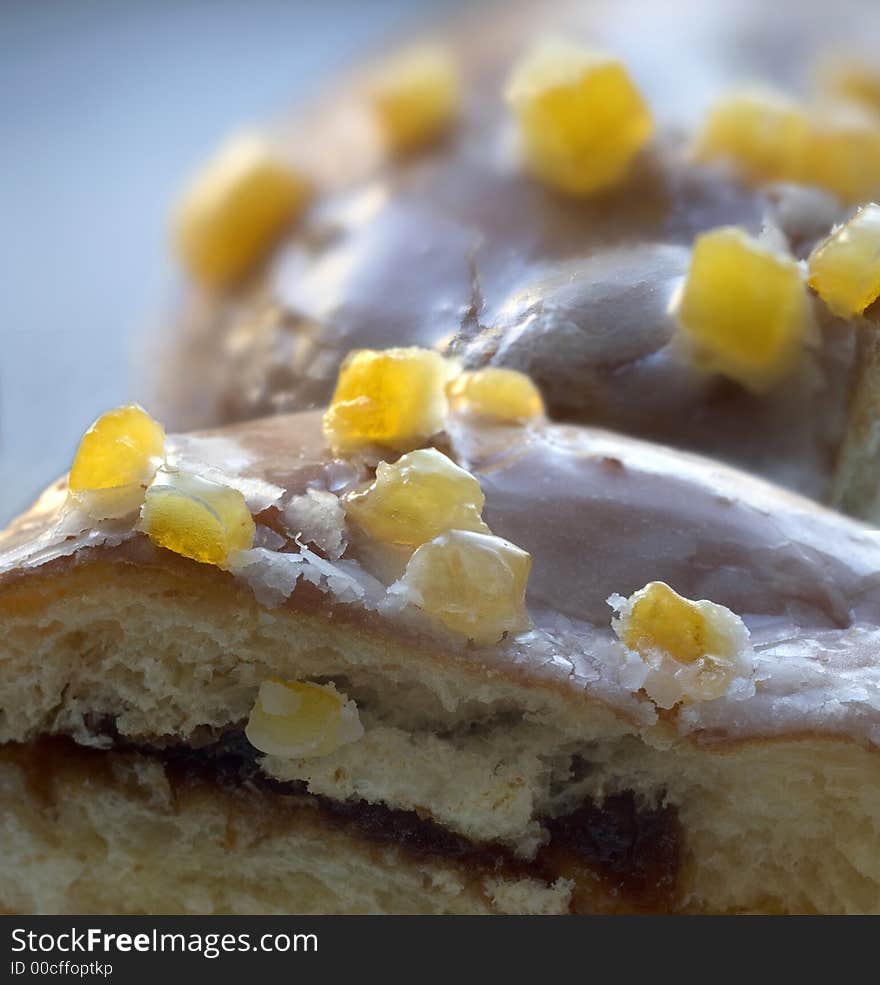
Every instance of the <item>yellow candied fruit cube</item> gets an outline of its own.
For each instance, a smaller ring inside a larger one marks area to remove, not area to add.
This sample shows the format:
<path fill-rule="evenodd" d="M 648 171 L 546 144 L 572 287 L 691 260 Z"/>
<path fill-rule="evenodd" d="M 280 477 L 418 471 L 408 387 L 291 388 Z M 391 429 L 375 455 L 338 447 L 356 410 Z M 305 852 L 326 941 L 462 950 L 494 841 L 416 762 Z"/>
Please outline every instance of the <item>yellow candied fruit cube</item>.
<path fill-rule="evenodd" d="M 179 255 L 193 276 L 209 287 L 221 288 L 232 285 L 250 271 L 274 244 L 280 234 L 302 209 L 308 199 L 308 184 L 278 159 L 267 141 L 258 135 L 245 135 L 233 139 L 196 176 L 178 208 L 175 220 L 175 237 Z"/>
<path fill-rule="evenodd" d="M 880 112 L 880 70 L 875 63 L 853 55 L 838 54 L 824 60 L 820 67 L 819 80 L 821 87 L 834 98 L 857 104 L 875 112 Z"/>
<path fill-rule="evenodd" d="M 539 389 L 527 375 L 516 370 L 498 367 L 487 367 L 479 370 L 462 372 L 447 384 L 447 397 L 452 410 L 484 417 L 500 422 L 520 422 L 544 415 L 544 405 Z"/>
<path fill-rule="evenodd" d="M 831 235 L 814 249 L 808 260 L 808 282 L 834 313 L 842 317 L 851 317 L 860 314 L 880 296 L 880 205 L 869 203 L 858 211 L 849 221 L 832 231 Z"/>
<path fill-rule="evenodd" d="M 791 368 L 808 325 L 807 295 L 799 266 L 793 259 L 771 251 L 736 227 L 720 227 L 697 237 L 678 305 L 678 320 L 696 347 L 695 357 L 708 369 L 725 375 L 756 391 L 768 389 Z"/>
<path fill-rule="evenodd" d="M 340 746 L 360 739 L 364 733 L 355 703 L 336 690 L 333 684 L 321 685 L 306 681 L 285 682 L 278 680 L 266 680 L 261 685 L 245 731 L 246 737 L 255 748 L 266 754 L 288 758 L 302 758 L 328 755 Z"/>
<path fill-rule="evenodd" d="M 357 350 L 348 354 L 341 367 L 334 395 L 323 420 L 324 435 L 335 452 L 351 452 L 375 443 L 400 451 L 407 451 L 421 444 L 443 428 L 447 409 L 445 385 L 458 367 L 434 351 L 415 347 L 380 350 Z"/>
<path fill-rule="evenodd" d="M 815 185 L 833 193 L 846 202 L 859 203 L 877 196 L 880 191 L 880 121 L 853 108 L 839 107 L 817 115 L 813 121 L 806 146 L 800 181 Z"/>
<path fill-rule="evenodd" d="M 346 503 L 346 513 L 371 536 L 381 541 L 412 546 L 417 546 L 452 528 L 488 533 L 489 529 L 480 516 L 485 498 L 477 479 L 438 450 L 432 448 L 417 450 L 404 455 L 392 464 L 383 462 L 378 465 L 374 482 L 364 491 L 350 496 Z"/>
<path fill-rule="evenodd" d="M 235 489 L 190 473 L 161 469 L 147 491 L 141 515 L 140 527 L 156 545 L 197 561 L 225 567 L 232 552 L 250 549 L 254 544 L 255 524 L 242 494 Z"/>
<path fill-rule="evenodd" d="M 518 122 L 526 166 L 542 182 L 573 195 L 586 195 L 615 185 L 623 179 L 634 158 L 651 137 L 654 128 L 651 114 L 623 64 L 612 56 L 564 41 L 546 41 L 533 49 L 514 70 L 506 90 L 506 98 Z"/>
<path fill-rule="evenodd" d="M 415 605 L 450 629 L 480 644 L 490 644 L 499 641 L 505 634 L 525 631 L 530 625 L 525 608 L 525 591 L 532 560 L 530 555 L 515 545 L 497 536 L 472 531 L 450 530 L 419 547 L 409 560 L 404 575 L 392 588 L 393 593 L 410 598 Z"/>
<path fill-rule="evenodd" d="M 684 598 L 663 582 L 653 582 L 630 597 L 627 618 L 621 622 L 620 638 L 630 648 L 645 656 L 651 651 L 660 650 L 680 663 L 690 664 L 709 653 L 724 653 L 729 643 L 707 618 L 701 603 Z"/>
<path fill-rule="evenodd" d="M 880 121 L 852 106 L 838 106 L 809 113 L 801 106 L 779 95 L 759 90 L 731 94 L 711 110 L 696 142 L 695 155 L 702 160 L 728 158 L 749 178 L 756 181 L 783 180 L 819 186 L 846 201 L 865 201 L 880 190 Z"/>
<path fill-rule="evenodd" d="M 439 43 L 424 43 L 404 50 L 376 69 L 368 84 L 368 96 L 386 141 L 393 151 L 401 153 L 408 152 L 434 140 L 446 130 L 459 112 L 461 96 L 458 68 L 449 50 Z"/>
<path fill-rule="evenodd" d="M 643 689 L 660 707 L 669 708 L 683 700 L 713 700 L 726 694 L 735 677 L 749 678 L 753 667 L 753 655 L 748 631 L 741 619 L 727 608 L 707 600 L 694 601 L 683 597 L 663 582 L 652 582 L 626 599 L 613 595 L 608 601 L 619 615 L 612 622 L 612 627 L 625 646 L 639 655 L 648 667 Z"/>
<path fill-rule="evenodd" d="M 752 89 L 730 94 L 711 108 L 696 141 L 695 154 L 702 160 L 728 159 L 750 179 L 761 181 L 785 180 L 800 181 L 810 130 L 810 120 L 803 108 L 779 94 L 768 90 Z"/>
<path fill-rule="evenodd" d="M 150 483 L 165 454 L 165 432 L 161 425 L 137 404 L 128 404 L 107 412 L 97 419 L 83 436 L 70 471 L 69 480 L 70 495 L 75 504 L 91 514 L 106 518 L 125 515 L 138 507 L 143 500 L 145 487 Z"/>

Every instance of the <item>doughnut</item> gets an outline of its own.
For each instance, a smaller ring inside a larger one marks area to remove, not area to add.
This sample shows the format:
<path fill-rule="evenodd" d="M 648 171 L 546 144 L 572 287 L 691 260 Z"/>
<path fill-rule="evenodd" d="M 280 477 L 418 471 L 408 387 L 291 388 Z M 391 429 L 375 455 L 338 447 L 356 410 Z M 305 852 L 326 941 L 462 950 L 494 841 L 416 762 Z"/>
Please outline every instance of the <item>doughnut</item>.
<path fill-rule="evenodd" d="M 403 45 L 355 71 L 324 96 L 264 129 L 232 139 L 184 191 L 176 212 L 175 239 L 185 286 L 179 310 L 160 334 L 150 404 L 176 429 L 203 428 L 324 406 L 347 351 L 417 345 L 459 358 L 468 369 L 511 368 L 532 376 L 553 419 L 599 427 L 715 457 L 864 519 L 877 520 L 880 464 L 873 422 L 878 406 L 877 266 L 880 139 L 876 73 L 854 55 L 831 63 L 832 48 L 866 48 L 880 33 L 880 17 L 866 4 L 849 15 L 815 2 L 784 12 L 756 2 L 629 4 L 559 2 L 503 5 L 437 28 L 431 41 Z"/>
<path fill-rule="evenodd" d="M 70 470 L 0 536 L 0 910 L 45 913 L 879 913 L 880 905 L 880 533 L 862 523 L 717 461 L 592 427 L 548 421 L 529 379 L 510 369 L 487 375 L 426 348 L 353 352 L 344 362 L 329 406 L 196 432 L 170 434 L 140 405 L 107 412 L 85 433 Z"/>

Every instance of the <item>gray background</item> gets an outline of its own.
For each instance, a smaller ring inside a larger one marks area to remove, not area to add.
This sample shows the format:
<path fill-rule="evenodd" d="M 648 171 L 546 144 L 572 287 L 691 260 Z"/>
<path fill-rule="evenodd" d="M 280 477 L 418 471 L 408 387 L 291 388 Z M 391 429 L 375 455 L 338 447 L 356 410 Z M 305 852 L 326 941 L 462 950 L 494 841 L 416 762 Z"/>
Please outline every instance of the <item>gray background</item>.
<path fill-rule="evenodd" d="M 80 434 L 98 413 L 131 397 L 137 376 L 137 352 L 179 289 L 165 243 L 168 206 L 184 178 L 225 133 L 249 121 L 272 116 L 350 60 L 352 56 L 424 16 L 425 9 L 456 6 L 432 0 L 144 0 L 0 0 L 0 119 L 3 129 L 0 203 L 0 525 L 27 505 L 41 487 L 67 468 Z"/>

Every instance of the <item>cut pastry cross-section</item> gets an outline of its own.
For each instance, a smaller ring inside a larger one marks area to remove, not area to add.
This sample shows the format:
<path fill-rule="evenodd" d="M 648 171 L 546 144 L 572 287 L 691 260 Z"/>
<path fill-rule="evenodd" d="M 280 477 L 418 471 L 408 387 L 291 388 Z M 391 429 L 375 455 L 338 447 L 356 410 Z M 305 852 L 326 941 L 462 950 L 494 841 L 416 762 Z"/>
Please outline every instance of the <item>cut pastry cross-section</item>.
<path fill-rule="evenodd" d="M 403 454 L 381 445 L 342 454 L 328 449 L 320 411 L 277 417 L 215 431 L 167 436 L 164 468 L 228 491 L 222 503 L 244 503 L 254 529 L 244 541 L 227 536 L 221 556 L 185 550 L 179 539 L 150 537 L 150 484 L 141 514 L 95 520 L 69 501 L 64 478 L 0 536 L 0 908 L 28 912 L 259 912 L 555 913 L 570 912 L 880 912 L 880 534 L 768 484 L 700 458 L 586 428 L 550 424 L 541 416 L 507 424 L 454 408 L 425 448 Z M 407 509 L 407 496 L 423 482 L 470 525 L 438 531 Z M 198 496 L 223 521 L 226 507 Z"/>

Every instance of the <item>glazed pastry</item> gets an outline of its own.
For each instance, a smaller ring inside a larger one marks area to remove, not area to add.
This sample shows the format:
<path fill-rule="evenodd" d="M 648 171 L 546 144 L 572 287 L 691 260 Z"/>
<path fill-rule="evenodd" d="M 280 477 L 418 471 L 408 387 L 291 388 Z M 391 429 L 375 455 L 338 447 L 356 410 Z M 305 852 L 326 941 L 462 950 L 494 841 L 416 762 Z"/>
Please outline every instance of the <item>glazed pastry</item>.
<path fill-rule="evenodd" d="M 822 109 L 758 92 L 728 95 L 732 87 L 753 76 L 796 92 L 816 55 L 837 41 L 845 25 L 859 25 L 863 42 L 878 30 L 876 12 L 863 5 L 848 18 L 819 4 L 783 14 L 756 3 L 639 5 L 595 3 L 523 5 L 457 26 L 440 43 L 405 50 L 346 80 L 336 94 L 264 136 L 234 141 L 198 178 L 177 209 L 177 246 L 193 287 L 160 359 L 162 414 L 177 427 L 210 426 L 326 404 L 342 357 L 352 348 L 418 344 L 460 357 L 469 368 L 507 365 L 536 379 L 553 418 L 592 424 L 718 457 L 860 516 L 875 517 L 880 464 L 872 422 L 877 411 L 877 323 L 869 304 L 879 291 L 876 226 L 869 236 L 867 273 L 854 258 L 842 278 L 860 288 L 840 305 L 806 266 L 809 257 L 841 221 L 878 192 L 880 125 L 864 111 Z M 824 88 L 851 98 L 862 78 L 851 65 Z M 562 35 L 568 42 L 532 43 L 543 33 Z"/>
<path fill-rule="evenodd" d="M 880 535 L 857 522 L 712 461 L 589 428 L 548 423 L 529 379 L 502 369 L 471 374 L 430 351 L 357 352 L 346 361 L 329 410 L 284 415 L 208 432 L 170 436 L 137 405 L 101 417 L 83 439 L 72 469 L 0 537 L 0 831 L 0 909 L 27 912 L 574 913 L 597 912 L 880 912 Z"/>

